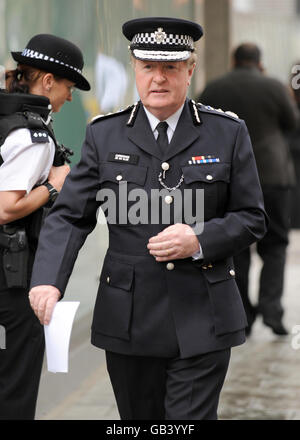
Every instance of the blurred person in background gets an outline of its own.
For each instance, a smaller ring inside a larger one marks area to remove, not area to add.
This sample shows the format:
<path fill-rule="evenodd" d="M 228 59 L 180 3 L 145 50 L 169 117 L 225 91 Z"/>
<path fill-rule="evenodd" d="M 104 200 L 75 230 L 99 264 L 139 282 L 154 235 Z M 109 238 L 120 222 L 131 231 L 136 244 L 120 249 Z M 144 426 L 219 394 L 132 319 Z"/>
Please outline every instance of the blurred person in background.
<path fill-rule="evenodd" d="M 5 328 L 6 338 L 6 348 L 0 351 L 0 419 L 34 419 L 35 410 L 44 351 L 44 337 L 43 328 L 36 317 L 28 301 L 29 284 L 35 252 L 44 217 L 60 192 L 70 168 L 65 162 L 68 158 L 67 150 L 56 141 L 51 124 L 51 113 L 59 111 L 66 101 L 72 101 L 72 91 L 74 87 L 84 90 L 89 90 L 90 86 L 81 73 L 83 62 L 82 54 L 78 47 L 66 40 L 49 34 L 40 34 L 31 38 L 23 52 L 12 52 L 12 56 L 18 64 L 16 69 L 6 73 L 7 81 L 7 90 L 0 91 L 0 144 L 1 148 L 0 165 L 0 324 Z"/>
<path fill-rule="evenodd" d="M 95 93 L 101 113 L 107 113 L 119 110 L 124 104 L 128 83 L 127 73 L 123 64 L 114 58 L 110 57 L 103 53 L 99 52 L 96 59 L 95 68 Z"/>
<path fill-rule="evenodd" d="M 245 121 L 250 134 L 263 192 L 266 211 L 269 217 L 270 221 L 267 233 L 257 244 L 256 249 L 263 262 L 259 284 L 258 305 L 253 305 L 249 297 L 249 272 L 251 260 L 250 248 L 246 249 L 234 258 L 237 282 L 243 299 L 248 321 L 247 333 L 249 334 L 258 312 L 262 317 L 263 321 L 276 335 L 284 335 L 288 333 L 283 323 L 283 307 L 281 302 L 284 285 L 284 273 L 290 225 L 290 189 L 295 183 L 295 171 L 288 143 L 286 139 L 286 132 L 295 129 L 298 118 L 298 112 L 294 102 L 285 86 L 276 79 L 270 78 L 265 75 L 261 60 L 261 51 L 257 45 L 250 43 L 245 43 L 236 48 L 233 54 L 233 70 L 221 77 L 209 83 L 199 97 L 201 103 L 237 113 L 239 117 Z"/>
<path fill-rule="evenodd" d="M 288 140 L 290 147 L 294 163 L 296 178 L 296 184 L 291 190 L 291 228 L 300 229 L 300 123 L 298 123 L 297 128 L 292 132 L 288 132 Z M 300 60 L 296 63 L 295 63 L 292 69 L 291 84 L 291 91 L 294 98 L 299 111 L 300 111 Z"/>

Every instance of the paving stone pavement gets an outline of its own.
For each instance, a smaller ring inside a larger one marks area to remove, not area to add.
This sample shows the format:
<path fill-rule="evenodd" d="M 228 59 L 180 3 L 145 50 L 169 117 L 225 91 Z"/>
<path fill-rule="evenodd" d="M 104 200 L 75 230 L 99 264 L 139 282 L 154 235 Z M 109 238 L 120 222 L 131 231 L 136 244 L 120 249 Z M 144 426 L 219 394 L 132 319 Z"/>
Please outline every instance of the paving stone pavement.
<path fill-rule="evenodd" d="M 300 248 L 300 231 L 293 231 L 290 235 L 290 242 L 286 272 L 285 290 L 283 303 L 286 311 L 284 321 L 291 333 L 285 337 L 274 336 L 270 329 L 264 326 L 259 318 L 255 323 L 251 336 L 247 340 L 245 344 L 232 350 L 231 363 L 220 399 L 219 414 L 219 419 L 232 420 L 300 420 Z M 98 366 L 83 380 L 59 403 L 54 407 L 46 411 L 39 410 L 39 419 L 64 420 L 119 420 L 119 415 L 115 403 L 112 390 L 106 370 L 103 356 L 94 363 Z M 251 297 L 255 299 L 258 277 L 258 272 L 261 264 L 255 253 L 251 273 Z M 293 328 L 299 335 L 292 333 Z"/>
<path fill-rule="evenodd" d="M 275 420 L 300 420 L 300 336 L 300 311 L 300 231 L 291 231 L 285 278 L 285 287 L 283 299 L 283 304 L 285 309 L 284 322 L 290 332 L 289 336 L 281 337 L 277 336 L 258 319 L 253 328 L 251 335 L 247 340 L 245 344 L 232 350 L 232 359 L 220 402 L 219 413 L 220 419 Z M 251 297 L 254 301 L 257 290 L 258 276 L 261 263 L 256 255 L 251 272 Z"/>

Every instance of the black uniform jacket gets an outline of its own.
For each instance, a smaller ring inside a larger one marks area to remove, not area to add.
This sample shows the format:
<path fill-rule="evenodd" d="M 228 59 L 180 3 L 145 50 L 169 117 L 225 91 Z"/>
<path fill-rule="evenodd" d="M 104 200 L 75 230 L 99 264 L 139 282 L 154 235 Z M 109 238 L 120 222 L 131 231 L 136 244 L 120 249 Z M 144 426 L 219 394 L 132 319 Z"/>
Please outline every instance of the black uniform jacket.
<path fill-rule="evenodd" d="M 190 258 L 161 263 L 157 262 L 147 249 L 148 240 L 169 225 L 160 223 L 118 224 L 119 215 L 117 211 L 117 224 L 109 224 L 109 248 L 103 265 L 92 325 L 92 343 L 98 347 L 124 354 L 164 357 L 180 356 L 185 358 L 244 343 L 244 328 L 247 324 L 240 295 L 235 281 L 232 256 L 263 236 L 267 227 L 261 191 L 249 136 L 243 121 L 186 100 L 184 107 L 170 145 L 163 155 L 158 148 L 142 105 L 138 104 L 132 109 L 98 119 L 88 126 L 81 160 L 71 171 L 41 233 L 32 279 L 32 286 L 49 284 L 57 287 L 63 294 L 80 248 L 96 223 L 96 214 L 100 204 L 96 199 L 99 189 L 112 190 L 118 202 L 120 188 L 129 192 L 134 189 L 145 189 L 149 195 L 152 189 L 163 189 L 158 179 L 163 161 L 170 165 L 163 181 L 169 188 L 177 186 L 183 174 L 184 180 L 177 190 L 193 189 L 193 204 L 197 189 L 204 189 L 205 217 L 204 230 L 198 237 L 205 257 L 197 262 Z M 199 156 L 213 156 L 215 161 L 211 163 L 199 163 L 191 158 Z M 174 219 L 171 211 L 170 224 Z M 134 203 L 129 200 L 128 208 Z"/>

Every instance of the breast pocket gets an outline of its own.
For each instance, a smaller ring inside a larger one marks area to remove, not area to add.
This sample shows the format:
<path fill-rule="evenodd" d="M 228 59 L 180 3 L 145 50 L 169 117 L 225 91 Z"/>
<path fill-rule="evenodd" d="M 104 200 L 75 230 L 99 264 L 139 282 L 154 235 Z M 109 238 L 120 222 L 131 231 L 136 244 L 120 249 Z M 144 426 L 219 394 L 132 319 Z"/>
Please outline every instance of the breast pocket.
<path fill-rule="evenodd" d="M 130 340 L 130 328 L 132 311 L 133 299 L 134 266 L 112 258 L 108 254 L 104 262 L 101 274 L 100 281 L 95 307 L 92 327 L 94 331 L 110 336 L 126 340 Z"/>
<path fill-rule="evenodd" d="M 102 203 L 102 208 L 107 218 L 108 223 L 122 225 L 128 225 L 130 222 L 128 216 L 129 209 L 137 201 L 139 192 L 143 191 L 147 176 L 148 167 L 119 163 L 101 163 L 99 166 L 99 180 L 100 188 L 97 196 L 97 200 L 106 204 Z"/>
<path fill-rule="evenodd" d="M 101 163 L 99 166 L 99 177 L 100 175 L 99 183 L 102 184 L 105 182 L 109 182 L 111 183 L 118 184 L 122 182 L 127 182 L 133 186 L 143 186 L 145 182 L 147 174 L 147 167 L 120 163 L 111 163 Z"/>
<path fill-rule="evenodd" d="M 213 217 L 220 216 L 224 213 L 227 201 L 228 184 L 230 183 L 230 172 L 231 168 L 229 163 L 213 163 L 209 164 L 203 164 L 182 166 L 182 171 L 184 178 L 185 188 L 191 188 L 196 195 L 196 189 L 204 189 L 204 220 L 206 221 Z M 195 201 L 195 195 L 193 198 L 193 204 Z"/>

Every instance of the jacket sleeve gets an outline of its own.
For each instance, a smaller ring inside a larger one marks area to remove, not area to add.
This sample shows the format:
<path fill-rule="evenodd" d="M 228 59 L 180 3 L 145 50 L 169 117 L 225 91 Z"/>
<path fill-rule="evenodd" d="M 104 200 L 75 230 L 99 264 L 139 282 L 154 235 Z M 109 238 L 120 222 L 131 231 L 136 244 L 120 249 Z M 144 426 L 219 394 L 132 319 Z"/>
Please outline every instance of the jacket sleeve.
<path fill-rule="evenodd" d="M 62 190 L 46 219 L 40 235 L 38 248 L 35 259 L 31 281 L 31 287 L 39 285 L 52 285 L 58 288 L 63 295 L 74 266 L 78 253 L 84 243 L 87 236 L 95 227 L 97 220 L 96 216 L 99 204 L 96 200 L 97 190 L 99 189 L 98 168 L 98 161 L 97 154 L 92 137 L 91 128 L 92 127 L 88 126 L 85 141 L 83 145 L 81 159 L 77 165 L 72 169 L 66 179 Z"/>
<path fill-rule="evenodd" d="M 203 232 L 198 237 L 203 253 L 205 263 L 222 259 L 235 255 L 256 241 L 260 240 L 266 232 L 268 221 L 264 208 L 263 198 L 250 138 L 245 124 L 243 120 L 239 126 L 232 158 L 231 175 L 226 213 L 223 218 L 215 218 L 205 222 Z"/>

